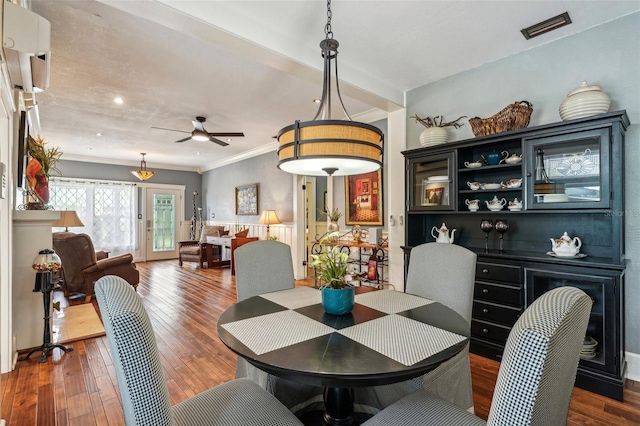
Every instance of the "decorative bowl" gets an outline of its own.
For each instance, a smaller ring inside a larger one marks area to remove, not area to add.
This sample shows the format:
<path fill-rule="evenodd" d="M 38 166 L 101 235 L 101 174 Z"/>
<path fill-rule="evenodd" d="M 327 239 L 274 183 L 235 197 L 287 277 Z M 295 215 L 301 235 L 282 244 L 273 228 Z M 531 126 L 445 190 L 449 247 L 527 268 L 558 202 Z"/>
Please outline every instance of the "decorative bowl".
<path fill-rule="evenodd" d="M 491 190 L 503 188 L 501 183 L 483 183 L 481 186 L 482 189 Z"/>
<path fill-rule="evenodd" d="M 584 80 L 581 86 L 569 92 L 568 96 L 561 104 L 559 108 L 559 114 L 563 121 L 586 117 L 604 113 L 608 111 L 610 106 L 610 97 L 597 85 L 590 85 Z"/>

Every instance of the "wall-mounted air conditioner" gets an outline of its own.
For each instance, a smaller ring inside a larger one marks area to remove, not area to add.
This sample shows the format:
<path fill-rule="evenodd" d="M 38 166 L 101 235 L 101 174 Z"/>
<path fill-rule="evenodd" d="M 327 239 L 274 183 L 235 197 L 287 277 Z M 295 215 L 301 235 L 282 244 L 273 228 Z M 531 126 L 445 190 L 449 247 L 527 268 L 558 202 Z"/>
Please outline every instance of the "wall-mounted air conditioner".
<path fill-rule="evenodd" d="M 29 10 L 6 1 L 4 1 L 3 46 L 10 78 L 14 87 L 27 92 L 41 92 L 49 86 L 50 62 L 50 45 L 51 27 L 49 21 Z"/>

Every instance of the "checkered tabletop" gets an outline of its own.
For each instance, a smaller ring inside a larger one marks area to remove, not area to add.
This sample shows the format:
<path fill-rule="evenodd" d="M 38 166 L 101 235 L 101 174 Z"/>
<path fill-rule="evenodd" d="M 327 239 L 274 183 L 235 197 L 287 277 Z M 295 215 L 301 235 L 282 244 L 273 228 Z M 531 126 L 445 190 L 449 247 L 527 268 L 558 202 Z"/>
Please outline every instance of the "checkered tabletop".
<path fill-rule="evenodd" d="M 393 375 L 418 375 L 433 368 L 462 349 L 468 340 L 469 326 L 456 312 L 429 299 L 390 290 L 382 290 L 356 295 L 354 309 L 350 315 L 336 316 L 326 314 L 322 308 L 320 291 L 309 287 L 300 288 L 263 294 L 243 301 L 223 313 L 218 323 L 218 333 L 225 344 L 244 357 L 257 363 L 265 369 L 287 370 L 303 376 L 316 378 L 332 376 L 331 380 L 360 380 L 357 384 L 349 383 L 345 386 L 364 385 L 368 377 L 390 376 L 384 383 L 393 383 Z"/>

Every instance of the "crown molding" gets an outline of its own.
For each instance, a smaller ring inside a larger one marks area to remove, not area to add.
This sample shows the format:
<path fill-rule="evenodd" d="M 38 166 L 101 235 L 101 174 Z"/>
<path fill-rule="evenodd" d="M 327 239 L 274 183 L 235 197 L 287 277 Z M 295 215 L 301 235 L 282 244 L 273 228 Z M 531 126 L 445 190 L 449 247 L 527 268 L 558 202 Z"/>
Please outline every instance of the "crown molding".
<path fill-rule="evenodd" d="M 61 161 L 73 161 L 112 165 L 140 167 L 140 161 L 123 160 L 99 157 L 83 156 L 68 154 L 63 154 Z M 150 170 L 158 169 L 169 170 L 196 172 L 202 175 L 202 169 L 197 167 L 182 166 L 156 163 L 154 162 Z"/>
<path fill-rule="evenodd" d="M 203 172 L 218 168 L 227 165 L 231 164 L 271 152 L 276 151 L 278 147 L 278 142 L 274 141 L 257 148 L 242 153 L 235 156 L 230 157 L 214 162 L 205 165 L 202 169 Z"/>

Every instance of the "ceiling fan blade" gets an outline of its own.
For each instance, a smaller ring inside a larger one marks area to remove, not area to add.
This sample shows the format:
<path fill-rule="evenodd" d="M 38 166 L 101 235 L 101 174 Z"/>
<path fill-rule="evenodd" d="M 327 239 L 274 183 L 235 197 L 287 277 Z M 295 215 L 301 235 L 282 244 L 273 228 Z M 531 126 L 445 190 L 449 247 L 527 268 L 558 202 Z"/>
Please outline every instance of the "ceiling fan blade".
<path fill-rule="evenodd" d="M 177 132 L 186 133 L 192 133 L 189 131 L 184 131 L 175 129 L 171 129 L 158 127 L 153 126 L 150 128 L 155 129 L 164 130 Z"/>
<path fill-rule="evenodd" d="M 192 120 L 193 125 L 196 130 L 200 130 L 201 131 L 206 132 L 206 131 L 203 126 L 203 123 L 199 121 L 195 120 Z"/>
<path fill-rule="evenodd" d="M 211 136 L 226 137 L 243 137 L 245 136 L 243 132 L 209 132 L 207 133 Z"/>
<path fill-rule="evenodd" d="M 191 136 L 180 140 L 175 141 L 175 143 L 179 143 L 186 142 L 186 141 L 191 140 Z"/>
<path fill-rule="evenodd" d="M 210 137 L 210 141 L 215 143 L 224 147 L 229 145 L 228 143 L 220 140 L 213 137 Z"/>

